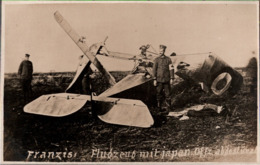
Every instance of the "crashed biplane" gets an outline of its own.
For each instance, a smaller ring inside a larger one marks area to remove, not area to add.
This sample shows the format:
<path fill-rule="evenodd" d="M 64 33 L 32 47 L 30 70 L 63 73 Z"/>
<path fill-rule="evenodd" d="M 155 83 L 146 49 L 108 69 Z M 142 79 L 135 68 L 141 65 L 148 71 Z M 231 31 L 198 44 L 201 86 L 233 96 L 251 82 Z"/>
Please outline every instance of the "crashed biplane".
<path fill-rule="evenodd" d="M 85 38 L 78 35 L 58 11 L 54 13 L 55 20 L 70 37 L 81 50 L 85 54 L 82 57 L 74 78 L 64 93 L 51 94 L 41 96 L 28 104 L 24 107 L 24 111 L 28 113 L 57 117 L 67 116 L 78 111 L 88 102 L 95 105 L 95 111 L 99 119 L 107 123 L 130 126 L 141 127 L 147 128 L 153 125 L 154 121 L 152 116 L 146 104 L 140 100 L 130 97 L 121 97 L 120 93 L 124 93 L 129 90 L 141 86 L 148 87 L 143 85 L 152 81 L 152 69 L 153 61 L 158 55 L 154 52 L 148 51 L 149 45 L 140 47 L 141 55 L 135 56 L 123 53 L 108 51 L 105 46 L 106 39 L 102 42 L 94 44 L 89 47 L 85 44 L 84 40 Z M 242 84 L 242 76 L 217 56 L 210 53 L 196 56 L 196 58 L 189 56 L 179 56 L 173 53 L 171 57 L 176 69 L 176 75 L 177 75 L 185 80 L 187 80 L 202 84 L 202 89 L 208 92 L 211 92 L 217 95 L 221 95 L 228 90 L 235 90 Z M 88 95 L 75 93 L 74 90 L 77 82 L 81 81 L 84 73 L 91 69 L 89 64 L 93 64 L 109 83 L 110 87 L 102 93 L 96 96 L 92 94 Z M 103 66 L 96 56 L 103 55 L 108 57 L 117 58 L 124 60 L 133 60 L 137 62 L 137 64 L 134 68 L 131 73 L 118 82 L 116 82 L 114 78 Z"/>

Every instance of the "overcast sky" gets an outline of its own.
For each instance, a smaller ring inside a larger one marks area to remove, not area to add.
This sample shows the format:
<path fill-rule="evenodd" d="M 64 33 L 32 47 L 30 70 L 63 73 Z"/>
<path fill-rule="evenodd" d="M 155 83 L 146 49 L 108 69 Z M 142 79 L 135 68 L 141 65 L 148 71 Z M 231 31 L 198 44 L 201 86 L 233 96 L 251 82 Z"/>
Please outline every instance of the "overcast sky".
<path fill-rule="evenodd" d="M 257 57 L 258 53 L 258 36 L 257 29 L 258 23 L 256 2 L 249 2 L 241 4 L 235 3 L 224 3 L 218 4 L 206 3 L 200 4 L 182 3 L 111 3 L 43 4 L 5 4 L 4 15 L 4 48 L 2 53 L 5 57 L 5 73 L 12 72 L 17 72 L 20 63 L 24 57 L 25 52 L 31 54 L 30 60 L 33 62 L 35 72 L 64 71 L 75 71 L 78 63 L 78 58 L 82 53 L 80 50 L 62 29 L 54 19 L 54 12 L 58 10 L 76 31 L 80 35 L 88 37 L 86 41 L 88 45 L 103 41 L 107 35 L 108 38 L 106 43 L 108 50 L 133 54 L 139 54 L 139 47 L 144 44 L 151 44 L 154 48 L 158 49 L 159 44 L 163 44 L 167 45 L 167 54 L 174 52 L 178 54 L 183 54 L 207 52 L 213 52 L 233 67 L 245 66 L 251 57 Z M 108 70 L 131 70 L 134 62 L 103 58 L 101 60 Z"/>

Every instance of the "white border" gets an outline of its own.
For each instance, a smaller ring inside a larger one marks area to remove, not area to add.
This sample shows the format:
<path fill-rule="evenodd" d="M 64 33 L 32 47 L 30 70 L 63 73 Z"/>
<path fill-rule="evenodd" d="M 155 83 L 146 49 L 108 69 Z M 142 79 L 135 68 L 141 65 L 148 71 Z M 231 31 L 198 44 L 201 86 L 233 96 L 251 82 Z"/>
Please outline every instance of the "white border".
<path fill-rule="evenodd" d="M 128 4 L 137 3 L 141 3 L 164 4 L 170 4 L 168 3 L 175 4 L 256 4 L 257 10 L 257 19 L 259 24 L 259 1 L 108 1 L 52 1 L 2 1 L 1 30 L 1 68 L 1 72 L 0 91 L 3 91 L 0 95 L 0 109 L 4 110 L 4 102 L 3 98 L 4 88 L 4 63 L 5 59 L 4 54 L 5 43 L 4 41 L 5 35 L 4 30 L 5 32 L 5 15 L 4 17 L 5 9 L 5 5 L 30 4 L 69 4 L 71 3 L 76 4 L 99 3 L 130 3 Z M 3 161 L 3 157 L 4 145 L 3 147 L 4 135 L 3 129 L 4 123 L 4 111 L 1 111 L 0 118 L 2 122 L 0 129 L 0 131 L 2 134 L 0 137 L 0 144 L 1 148 L 0 153 L 0 164 L 11 164 L 134 164 L 185 164 L 219 164 L 219 162 L 181 162 L 132 162 L 134 163 L 128 162 L 25 162 L 27 161 L 21 162 Z M 259 127 L 260 129 L 259 114 L 260 116 L 259 107 L 260 103 L 258 102 L 258 110 L 257 115 L 258 113 L 257 133 L 258 137 L 257 148 L 257 163 L 248 163 L 242 162 L 240 163 L 232 162 L 232 164 L 256 164 L 260 163 L 260 158 L 259 154 L 260 148 L 259 143 L 260 145 L 260 140 L 259 138 L 260 134 Z M 257 89 L 258 87 L 257 100 L 259 101 L 259 73 L 260 75 L 259 68 L 259 26 L 257 27 L 258 39 L 257 41 L 258 45 L 258 49 L 257 51 L 258 55 L 257 59 L 258 67 L 258 84 Z M 227 162 L 220 162 L 223 164 L 227 164 Z"/>

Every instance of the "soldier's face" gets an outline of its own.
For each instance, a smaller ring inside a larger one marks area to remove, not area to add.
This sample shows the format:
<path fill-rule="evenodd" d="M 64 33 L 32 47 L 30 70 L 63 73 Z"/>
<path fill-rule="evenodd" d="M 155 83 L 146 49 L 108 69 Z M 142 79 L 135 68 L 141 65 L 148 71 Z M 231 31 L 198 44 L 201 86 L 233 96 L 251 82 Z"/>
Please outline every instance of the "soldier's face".
<path fill-rule="evenodd" d="M 163 48 L 159 48 L 159 54 L 160 56 L 164 54 L 165 53 L 165 49 Z"/>
<path fill-rule="evenodd" d="M 29 60 L 29 57 L 26 56 L 25 59 L 28 60 Z"/>

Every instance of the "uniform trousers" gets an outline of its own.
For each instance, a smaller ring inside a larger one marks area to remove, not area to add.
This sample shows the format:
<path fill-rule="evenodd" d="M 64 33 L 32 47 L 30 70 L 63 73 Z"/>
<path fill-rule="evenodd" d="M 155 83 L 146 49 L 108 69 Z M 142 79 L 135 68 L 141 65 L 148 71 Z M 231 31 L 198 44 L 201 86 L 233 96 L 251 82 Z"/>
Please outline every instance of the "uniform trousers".
<path fill-rule="evenodd" d="M 163 96 L 163 89 L 164 91 L 166 100 L 170 100 L 170 82 L 157 82 L 157 88 L 156 86 L 157 94 L 157 101 L 161 101 Z"/>
<path fill-rule="evenodd" d="M 30 78 L 22 78 L 21 80 L 22 90 L 24 95 L 24 99 L 26 103 L 29 99 L 29 95 L 32 94 L 31 81 L 33 80 Z"/>

